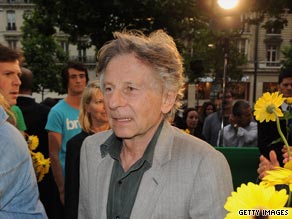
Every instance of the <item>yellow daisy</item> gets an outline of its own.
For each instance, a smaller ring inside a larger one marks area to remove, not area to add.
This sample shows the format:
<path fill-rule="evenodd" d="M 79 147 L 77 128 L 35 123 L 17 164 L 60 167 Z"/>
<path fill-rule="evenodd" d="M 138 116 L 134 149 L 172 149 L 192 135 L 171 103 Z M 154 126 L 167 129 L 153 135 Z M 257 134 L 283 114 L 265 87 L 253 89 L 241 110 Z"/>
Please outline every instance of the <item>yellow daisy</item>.
<path fill-rule="evenodd" d="M 37 181 L 40 182 L 49 171 L 50 165 L 50 158 L 45 159 L 43 154 L 39 152 L 34 152 L 30 151 L 33 163 L 33 165 L 36 175 Z"/>
<path fill-rule="evenodd" d="M 292 171 L 292 160 L 289 160 L 284 166 L 284 168 L 288 169 Z"/>
<path fill-rule="evenodd" d="M 265 93 L 264 93 L 262 97 L 258 99 L 254 107 L 255 111 L 254 112 L 256 119 L 257 120 L 261 122 L 265 121 L 267 122 L 272 121 L 276 121 L 277 116 L 278 117 L 282 117 L 283 115 L 282 111 L 279 108 L 281 105 L 285 100 L 286 99 L 282 97 L 283 95 L 278 92 L 271 93 L 267 92 Z"/>
<path fill-rule="evenodd" d="M 254 113 L 256 120 L 260 121 L 261 122 L 265 121 L 267 122 L 272 121 L 276 121 L 278 133 L 283 141 L 284 145 L 286 145 L 287 149 L 288 157 L 290 157 L 290 150 L 289 145 L 286 138 L 283 133 L 280 126 L 279 117 L 283 117 L 284 115 L 280 108 L 279 108 L 286 99 L 287 98 L 283 98 L 283 94 L 279 94 L 279 92 L 277 92 L 271 93 L 267 92 L 263 94 L 263 96 L 258 99 L 254 107 L 255 110 Z"/>
<path fill-rule="evenodd" d="M 28 141 L 27 139 L 28 145 L 30 150 L 34 150 L 38 147 L 39 141 L 38 137 L 34 135 L 30 135 L 29 137 L 28 135 Z"/>
<path fill-rule="evenodd" d="M 250 182 L 247 184 L 242 184 L 238 189 L 237 187 L 237 192 L 232 192 L 231 196 L 227 200 L 224 207 L 229 213 L 226 215 L 225 219 L 253 219 L 257 218 L 257 214 L 262 212 L 258 210 L 281 209 L 288 209 L 284 207 L 288 199 L 288 195 L 284 189 L 280 191 L 276 191 L 274 187 L 266 187 L 262 185 L 258 185 Z M 264 218 L 272 219 L 283 218 L 283 216 L 279 216 L 269 216 Z M 249 210 L 249 213 L 246 215 L 242 214 L 244 210 Z M 291 211 L 288 215 L 290 216 Z"/>
<path fill-rule="evenodd" d="M 286 103 L 289 105 L 292 105 L 292 97 L 287 97 L 286 99 Z"/>
<path fill-rule="evenodd" d="M 275 167 L 275 169 L 273 170 L 267 171 L 267 175 L 263 178 L 261 184 L 265 186 L 273 186 L 281 184 L 284 184 L 289 185 L 291 191 L 292 189 L 292 172 L 290 169 L 279 167 Z"/>

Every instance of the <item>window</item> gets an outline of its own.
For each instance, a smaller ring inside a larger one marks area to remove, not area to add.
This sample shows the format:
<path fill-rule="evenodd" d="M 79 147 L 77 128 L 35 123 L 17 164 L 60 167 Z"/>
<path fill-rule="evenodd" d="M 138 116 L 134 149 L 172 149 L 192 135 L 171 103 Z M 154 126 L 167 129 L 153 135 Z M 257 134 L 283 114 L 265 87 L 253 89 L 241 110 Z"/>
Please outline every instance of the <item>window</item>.
<path fill-rule="evenodd" d="M 242 14 L 241 16 L 240 14 L 241 24 L 242 24 L 241 29 L 242 33 L 249 33 L 250 31 L 250 29 L 249 18 L 250 20 L 249 16 L 251 15 L 247 14 Z"/>
<path fill-rule="evenodd" d="M 69 45 L 67 40 L 61 40 L 60 43 L 60 45 L 64 52 L 68 55 L 69 53 Z"/>
<path fill-rule="evenodd" d="M 78 49 L 78 60 L 81 62 L 86 62 L 86 48 L 82 48 Z"/>
<path fill-rule="evenodd" d="M 240 53 L 245 55 L 248 56 L 248 39 L 240 39 L 238 42 L 238 48 Z"/>
<path fill-rule="evenodd" d="M 16 30 L 16 26 L 15 21 L 16 20 L 15 15 L 15 11 L 7 11 L 7 30 Z"/>
<path fill-rule="evenodd" d="M 209 82 L 201 82 L 197 85 L 196 90 L 197 88 L 197 98 L 200 99 L 209 99 L 216 98 L 217 96 L 218 91 L 222 89 L 216 90 L 216 84 Z M 249 98 L 249 89 L 250 83 L 248 82 L 229 82 L 227 85 L 228 89 L 231 89 L 233 93 L 235 99 L 241 99 L 248 100 Z"/>
<path fill-rule="evenodd" d="M 268 45 L 267 48 L 267 66 L 278 66 L 279 64 L 277 56 L 278 52 L 277 53 L 277 49 L 278 51 L 277 46 L 273 45 Z"/>
<path fill-rule="evenodd" d="M 17 40 L 7 40 L 8 45 L 10 48 L 15 50 L 16 48 L 17 50 Z"/>
<path fill-rule="evenodd" d="M 278 91 L 278 83 L 276 82 L 264 82 L 263 85 L 263 93 L 268 92 L 272 92 L 270 93 Z"/>

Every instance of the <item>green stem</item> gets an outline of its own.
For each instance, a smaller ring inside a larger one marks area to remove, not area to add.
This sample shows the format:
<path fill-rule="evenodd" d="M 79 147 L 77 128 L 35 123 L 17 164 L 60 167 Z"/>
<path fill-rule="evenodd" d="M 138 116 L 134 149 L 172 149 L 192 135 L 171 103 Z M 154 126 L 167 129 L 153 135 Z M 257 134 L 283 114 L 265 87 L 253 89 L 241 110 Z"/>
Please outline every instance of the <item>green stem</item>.
<path fill-rule="evenodd" d="M 282 139 L 286 147 L 288 155 L 288 160 L 290 157 L 290 148 L 286 138 L 282 132 L 280 125 L 280 122 L 278 117 L 276 114 L 276 120 L 277 128 L 278 132 Z"/>

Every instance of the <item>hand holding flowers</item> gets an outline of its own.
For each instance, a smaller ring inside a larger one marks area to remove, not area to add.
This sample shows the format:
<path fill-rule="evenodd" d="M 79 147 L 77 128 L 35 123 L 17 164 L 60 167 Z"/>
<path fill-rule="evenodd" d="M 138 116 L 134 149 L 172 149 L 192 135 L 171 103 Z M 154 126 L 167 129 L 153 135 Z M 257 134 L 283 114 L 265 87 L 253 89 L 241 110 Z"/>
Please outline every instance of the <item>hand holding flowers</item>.
<path fill-rule="evenodd" d="M 32 159 L 34 169 L 36 174 L 37 180 L 39 183 L 49 171 L 50 165 L 50 160 L 49 158 L 45 159 L 43 154 L 39 152 L 32 152 L 38 147 L 39 143 L 39 140 L 37 136 L 31 135 L 26 135 L 26 139 L 28 144 L 28 146 Z"/>
<path fill-rule="evenodd" d="M 279 107 L 288 99 L 282 97 L 283 95 L 278 92 L 273 93 L 266 93 L 256 102 L 254 115 L 258 121 L 263 122 L 276 121 L 278 132 L 283 142 L 284 146 L 283 153 L 284 151 L 284 160 L 285 164 L 284 168 L 280 167 L 275 153 L 273 158 L 273 152 L 270 153 L 270 161 L 266 159 L 263 162 L 263 167 L 268 164 L 269 169 L 266 173 L 262 175 L 262 182 L 258 185 L 252 184 L 254 183 L 242 184 L 237 190 L 237 192 L 232 192 L 231 196 L 228 198 L 224 207 L 229 212 L 225 218 L 239 218 L 239 209 L 256 209 L 260 213 L 257 215 L 248 215 L 252 217 L 244 217 L 247 218 L 278 218 L 277 215 L 269 216 L 262 215 L 265 209 L 283 209 L 288 212 L 286 217 L 279 216 L 282 218 L 292 218 L 292 213 L 291 208 L 285 208 L 285 206 L 291 206 L 292 176 L 292 163 L 289 144 L 280 127 L 280 117 L 286 119 L 286 126 L 287 136 L 291 129 L 288 125 L 288 120 L 292 118 L 289 112 L 283 113 Z M 275 188 L 278 185 L 288 185 L 288 193 L 285 188 L 277 192 Z M 292 101 L 291 100 L 290 106 L 291 108 Z"/>

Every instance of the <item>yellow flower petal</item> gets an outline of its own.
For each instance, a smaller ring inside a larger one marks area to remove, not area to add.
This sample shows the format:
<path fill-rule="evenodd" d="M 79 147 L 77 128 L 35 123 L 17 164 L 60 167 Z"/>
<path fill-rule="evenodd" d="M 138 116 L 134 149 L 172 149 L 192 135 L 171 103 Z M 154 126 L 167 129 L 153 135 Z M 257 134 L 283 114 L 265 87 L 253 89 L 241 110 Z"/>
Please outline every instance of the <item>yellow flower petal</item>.
<path fill-rule="evenodd" d="M 238 215 L 240 210 L 269 209 L 276 209 L 283 208 L 288 200 L 288 196 L 284 189 L 280 191 L 276 191 L 274 187 L 267 187 L 261 184 L 259 185 L 250 182 L 247 184 L 242 184 L 238 189 L 237 187 L 237 192 L 232 192 L 231 196 L 227 200 L 224 207 L 229 212 L 224 219 L 233 219 L 241 218 L 251 219 L 255 217 L 249 216 Z M 273 216 L 268 218 L 278 218 Z"/>
<path fill-rule="evenodd" d="M 267 175 L 263 178 L 261 183 L 266 186 L 272 186 L 280 184 L 283 184 L 292 185 L 292 171 L 288 169 L 280 167 L 276 167 L 276 169 L 268 171 L 267 170 Z"/>
<path fill-rule="evenodd" d="M 292 170 L 292 160 L 289 160 L 284 166 L 284 168 L 291 170 Z"/>
<path fill-rule="evenodd" d="M 28 145 L 30 150 L 34 150 L 38 147 L 39 141 L 38 137 L 33 135 L 29 135 L 31 136 L 28 136 Z"/>
<path fill-rule="evenodd" d="M 286 97 L 286 103 L 290 105 L 292 104 L 292 97 L 288 97 L 287 99 Z"/>
<path fill-rule="evenodd" d="M 255 110 L 254 113 L 256 120 L 260 121 L 261 122 L 265 121 L 267 122 L 272 121 L 276 121 L 276 117 L 282 117 L 283 115 L 282 111 L 279 108 L 281 105 L 285 100 L 286 99 L 282 97 L 283 95 L 278 92 L 271 93 L 267 92 L 265 93 L 264 93 L 262 97 L 258 99 L 254 107 Z"/>

